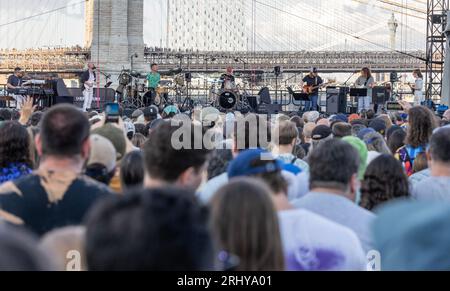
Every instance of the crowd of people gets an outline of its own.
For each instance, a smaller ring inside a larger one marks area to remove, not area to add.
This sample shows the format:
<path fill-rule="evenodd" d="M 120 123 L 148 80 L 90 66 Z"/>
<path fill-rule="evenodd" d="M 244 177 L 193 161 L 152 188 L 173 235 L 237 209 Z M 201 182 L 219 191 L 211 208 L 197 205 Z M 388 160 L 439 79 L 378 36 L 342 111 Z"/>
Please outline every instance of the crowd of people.
<path fill-rule="evenodd" d="M 440 117 L 426 107 L 402 103 L 405 111 L 379 115 L 370 109 L 359 114 L 324 115 L 314 110 L 301 114 L 264 116 L 252 113 L 220 112 L 214 108 L 195 109 L 189 116 L 173 106 L 160 110 L 156 105 L 135 110 L 121 109 L 119 123 L 108 122 L 104 115 L 96 111 L 84 112 L 71 105 L 57 105 L 43 112 L 36 111 L 31 100 L 26 100 L 19 112 L 0 108 L 0 270 L 154 270 L 201 271 L 208 270 L 273 271 L 450 270 L 447 245 L 450 220 L 450 110 Z"/>

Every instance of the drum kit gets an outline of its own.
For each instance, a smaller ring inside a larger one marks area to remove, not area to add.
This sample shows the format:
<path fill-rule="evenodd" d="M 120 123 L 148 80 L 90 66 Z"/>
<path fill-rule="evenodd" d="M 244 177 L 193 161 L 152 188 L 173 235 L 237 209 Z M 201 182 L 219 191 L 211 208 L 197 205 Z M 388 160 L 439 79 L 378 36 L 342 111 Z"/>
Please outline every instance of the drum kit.
<path fill-rule="evenodd" d="M 212 88 L 210 91 L 209 98 L 211 106 L 215 107 L 222 111 L 226 112 L 239 110 L 250 110 L 251 108 L 248 98 L 249 94 L 245 89 L 242 90 L 239 85 L 236 85 L 234 81 L 230 81 L 226 80 L 225 81 L 219 80 L 214 83 Z M 217 85 L 221 85 L 221 89 L 217 89 Z M 246 84 L 244 81 L 244 85 Z"/>
<path fill-rule="evenodd" d="M 175 77 L 174 82 L 162 80 L 162 85 L 156 88 L 156 96 L 154 96 L 153 91 L 148 89 L 146 83 L 146 78 L 136 71 L 124 70 L 121 71 L 118 79 L 119 85 L 116 91 L 119 96 L 119 102 L 127 107 L 140 108 L 150 105 L 147 100 L 152 104 L 163 107 L 167 105 L 173 104 L 173 102 L 169 96 L 170 91 L 179 92 L 179 88 L 180 81 L 178 75 Z"/>
<path fill-rule="evenodd" d="M 169 96 L 173 96 L 179 103 L 186 96 L 182 106 L 187 111 L 193 107 L 193 101 L 190 97 L 189 87 L 190 81 L 185 74 L 175 70 L 170 70 L 174 72 L 170 80 L 161 80 L 161 85 L 155 90 L 149 90 L 146 85 L 146 77 L 137 72 L 123 69 L 118 78 L 119 85 L 116 91 L 119 101 L 124 107 L 142 108 L 151 104 L 163 108 L 168 105 L 174 105 L 174 100 Z M 217 80 L 212 82 L 211 88 L 209 89 L 208 102 L 211 106 L 215 107 L 224 112 L 239 110 L 250 110 L 251 108 L 248 99 L 249 94 L 232 80 Z M 244 80 L 244 88 L 249 83 Z"/>

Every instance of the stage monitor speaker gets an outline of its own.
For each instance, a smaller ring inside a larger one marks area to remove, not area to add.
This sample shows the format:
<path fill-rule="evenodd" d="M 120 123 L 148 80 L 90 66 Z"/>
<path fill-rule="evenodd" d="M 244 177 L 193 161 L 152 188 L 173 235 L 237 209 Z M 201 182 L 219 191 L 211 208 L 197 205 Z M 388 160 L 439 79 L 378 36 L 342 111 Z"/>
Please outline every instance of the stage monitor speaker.
<path fill-rule="evenodd" d="M 346 113 L 347 109 L 347 97 L 348 91 L 349 91 L 347 87 L 328 87 L 326 91 L 326 113 L 330 114 L 345 113 Z"/>

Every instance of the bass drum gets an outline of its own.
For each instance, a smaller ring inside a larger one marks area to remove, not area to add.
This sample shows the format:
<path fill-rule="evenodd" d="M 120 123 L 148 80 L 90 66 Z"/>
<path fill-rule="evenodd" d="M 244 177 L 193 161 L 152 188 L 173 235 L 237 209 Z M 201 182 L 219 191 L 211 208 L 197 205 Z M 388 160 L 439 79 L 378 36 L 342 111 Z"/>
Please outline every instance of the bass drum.
<path fill-rule="evenodd" d="M 219 97 L 219 105 L 222 109 L 229 110 L 235 108 L 235 107 L 237 103 L 237 97 L 235 93 L 231 91 L 225 91 L 221 93 Z"/>

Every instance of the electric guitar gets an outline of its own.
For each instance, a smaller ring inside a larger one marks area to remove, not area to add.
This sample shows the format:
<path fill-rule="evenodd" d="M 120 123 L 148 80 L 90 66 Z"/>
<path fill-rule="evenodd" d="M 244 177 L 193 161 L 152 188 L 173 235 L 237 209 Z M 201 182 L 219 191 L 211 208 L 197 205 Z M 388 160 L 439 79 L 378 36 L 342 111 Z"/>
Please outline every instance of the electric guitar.
<path fill-rule="evenodd" d="M 334 82 L 328 82 L 316 86 L 312 85 L 304 85 L 303 88 L 303 92 L 307 94 L 311 94 L 317 89 L 319 89 L 332 83 Z"/>
<path fill-rule="evenodd" d="M 84 85 L 85 90 L 90 93 L 93 92 L 94 88 L 94 84 L 96 83 L 93 82 L 86 82 Z"/>

